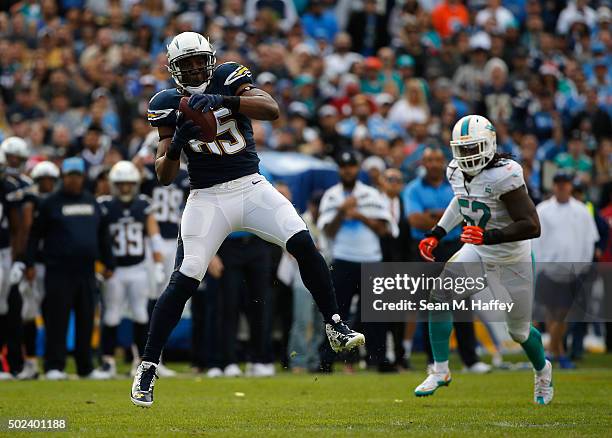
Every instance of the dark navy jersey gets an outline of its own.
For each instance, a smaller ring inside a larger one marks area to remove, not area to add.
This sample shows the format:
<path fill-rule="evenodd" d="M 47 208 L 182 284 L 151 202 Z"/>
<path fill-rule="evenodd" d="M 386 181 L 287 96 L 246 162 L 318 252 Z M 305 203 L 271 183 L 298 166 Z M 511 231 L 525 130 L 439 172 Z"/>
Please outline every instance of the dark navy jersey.
<path fill-rule="evenodd" d="M 151 205 L 148 197 L 139 194 L 134 200 L 129 203 L 123 202 L 117 198 L 109 196 L 103 196 L 98 198 L 105 221 L 108 225 L 110 234 L 112 241 L 112 249 L 115 260 L 118 267 L 132 266 L 142 262 L 145 256 L 146 218 L 151 212 Z"/>
<path fill-rule="evenodd" d="M 0 182 L 0 249 L 4 249 L 10 247 L 10 242 L 11 238 L 10 234 L 9 213 L 10 209 L 15 208 L 20 208 L 24 197 L 24 192 L 19 181 L 15 178 L 11 176 L 5 176 Z"/>
<path fill-rule="evenodd" d="M 179 169 L 176 178 L 170 185 L 165 186 L 158 182 L 153 164 L 145 166 L 143 173 L 143 179 L 141 187 L 141 192 L 149 197 L 152 203 L 152 210 L 155 218 L 159 226 L 161 236 L 165 239 L 176 239 L 178 235 L 178 231 L 182 213 L 189 191 L 189 180 L 188 173 L 183 169 Z"/>
<path fill-rule="evenodd" d="M 188 171 L 191 189 L 204 188 L 258 172 L 259 159 L 256 152 L 251 122 L 249 118 L 240 113 L 233 114 L 228 108 L 220 107 L 214 111 L 217 122 L 217 137 L 213 142 L 205 143 L 194 138 L 184 149 L 188 159 Z M 235 96 L 240 86 L 244 84 L 252 84 L 252 74 L 246 67 L 234 62 L 219 64 L 215 69 L 205 93 Z M 179 89 L 165 89 L 154 95 L 150 102 L 147 117 L 152 126 L 157 127 L 163 126 L 176 127 L 177 108 L 183 95 Z"/>
<path fill-rule="evenodd" d="M 33 204 L 33 216 L 36 216 L 41 203 L 43 200 L 54 192 L 43 193 L 39 193 L 37 184 L 33 184 L 24 192 L 23 203 L 29 202 Z M 36 262 L 43 262 L 42 248 L 43 246 L 41 241 L 39 248 L 39 250 L 35 257 Z"/>

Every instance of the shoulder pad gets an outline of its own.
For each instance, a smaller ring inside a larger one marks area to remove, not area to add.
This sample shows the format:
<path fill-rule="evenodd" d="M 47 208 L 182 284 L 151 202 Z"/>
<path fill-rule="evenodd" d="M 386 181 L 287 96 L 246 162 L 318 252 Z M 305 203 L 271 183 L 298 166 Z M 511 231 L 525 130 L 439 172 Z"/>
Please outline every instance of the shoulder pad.
<path fill-rule="evenodd" d="M 247 78 L 248 82 L 252 82 L 252 74 L 250 70 L 246 67 L 238 63 L 234 62 L 228 62 L 218 65 L 214 72 L 214 75 L 218 75 L 223 81 L 222 85 L 227 86 L 231 85 L 243 78 Z"/>
<path fill-rule="evenodd" d="M 174 89 L 166 89 L 159 92 L 152 97 L 149 103 L 147 118 L 153 127 L 173 125 L 176 123 L 176 111 L 178 108 L 182 94 L 177 89 L 173 88 Z"/>
<path fill-rule="evenodd" d="M 102 195 L 96 198 L 96 199 L 98 203 L 107 203 L 113 200 L 112 196 L 108 195 Z"/>

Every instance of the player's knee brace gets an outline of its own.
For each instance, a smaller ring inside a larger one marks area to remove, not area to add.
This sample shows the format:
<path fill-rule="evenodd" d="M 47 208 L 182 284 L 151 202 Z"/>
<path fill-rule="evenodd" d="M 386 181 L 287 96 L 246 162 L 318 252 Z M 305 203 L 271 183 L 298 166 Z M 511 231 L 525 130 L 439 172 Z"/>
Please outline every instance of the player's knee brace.
<path fill-rule="evenodd" d="M 198 282 L 202 280 L 204 276 L 207 266 L 204 265 L 204 260 L 200 257 L 196 255 L 185 255 L 182 261 L 180 266 L 179 271 L 187 277 L 198 280 Z"/>
<path fill-rule="evenodd" d="M 310 234 L 306 229 L 295 234 L 287 241 L 286 246 L 287 251 L 298 260 L 298 262 L 302 259 L 318 255 L 318 251 L 314 243 Z"/>
<path fill-rule="evenodd" d="M 514 323 L 508 322 L 507 326 L 510 337 L 516 342 L 520 344 L 524 343 L 528 339 L 530 331 L 530 322 L 518 322 Z"/>

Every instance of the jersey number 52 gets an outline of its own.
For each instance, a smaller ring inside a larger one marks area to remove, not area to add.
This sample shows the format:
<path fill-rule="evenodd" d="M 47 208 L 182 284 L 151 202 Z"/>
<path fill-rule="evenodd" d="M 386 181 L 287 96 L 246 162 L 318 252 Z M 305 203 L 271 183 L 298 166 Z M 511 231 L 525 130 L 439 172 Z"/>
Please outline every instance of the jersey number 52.
<path fill-rule="evenodd" d="M 231 111 L 227 108 L 221 107 L 213 112 L 217 121 L 217 138 L 212 142 L 205 143 L 199 140 L 190 140 L 189 145 L 195 152 L 202 153 L 210 153 L 218 155 L 229 154 L 234 154 L 239 152 L 246 147 L 246 142 L 243 136 L 240 132 L 237 126 L 236 120 L 230 119 L 223 122 L 219 121 L 223 118 L 231 115 Z M 228 132 L 230 138 L 220 139 L 218 137 Z"/>

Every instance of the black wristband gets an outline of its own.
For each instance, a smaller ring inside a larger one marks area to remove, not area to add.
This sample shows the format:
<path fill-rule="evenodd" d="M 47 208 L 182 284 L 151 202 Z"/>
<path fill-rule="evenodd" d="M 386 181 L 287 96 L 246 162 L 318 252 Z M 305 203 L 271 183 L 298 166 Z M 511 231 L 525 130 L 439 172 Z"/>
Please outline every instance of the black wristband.
<path fill-rule="evenodd" d="M 446 236 L 447 232 L 441 227 L 437 225 L 433 228 L 433 229 L 425 233 L 426 238 L 427 237 L 434 237 L 440 240 Z"/>
<path fill-rule="evenodd" d="M 234 114 L 239 112 L 240 104 L 240 97 L 238 96 L 224 96 L 223 98 L 223 102 L 222 106 L 226 107 L 227 108 Z"/>
<path fill-rule="evenodd" d="M 484 232 L 483 239 L 483 244 L 486 245 L 491 245 L 498 244 L 503 242 L 503 232 L 499 229 L 491 229 L 493 230 L 488 230 Z"/>
<path fill-rule="evenodd" d="M 171 145 L 169 146 L 165 154 L 165 157 L 173 161 L 178 161 L 180 158 L 182 148 L 177 150 L 171 147 Z"/>

